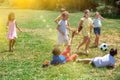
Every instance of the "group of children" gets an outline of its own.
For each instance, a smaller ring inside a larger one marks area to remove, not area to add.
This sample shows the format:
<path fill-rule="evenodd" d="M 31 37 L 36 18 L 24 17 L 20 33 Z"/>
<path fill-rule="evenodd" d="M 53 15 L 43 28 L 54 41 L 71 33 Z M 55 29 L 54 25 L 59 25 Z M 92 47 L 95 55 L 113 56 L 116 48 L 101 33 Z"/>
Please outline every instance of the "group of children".
<path fill-rule="evenodd" d="M 65 43 L 66 47 L 62 53 L 58 47 L 57 47 L 52 50 L 53 57 L 51 61 L 50 62 L 49 64 L 49 62 L 45 62 L 43 65 L 43 67 L 45 67 L 49 65 L 50 64 L 55 65 L 60 64 L 61 64 L 75 60 L 78 62 L 87 62 L 85 63 L 91 62 L 92 65 L 97 67 L 110 66 L 114 67 L 115 65 L 115 61 L 114 56 L 117 55 L 117 49 L 112 48 L 109 53 L 102 57 L 97 57 L 90 59 L 91 58 L 83 59 L 77 59 L 78 55 L 76 54 L 74 54 L 70 56 L 70 52 L 71 50 L 70 46 L 75 35 L 76 35 L 81 31 L 82 31 L 83 37 L 83 42 L 78 45 L 77 50 L 84 44 L 86 44 L 85 49 L 85 53 L 88 53 L 88 50 L 90 42 L 90 35 L 92 31 L 93 26 L 94 28 L 94 32 L 96 36 L 95 41 L 95 47 L 97 47 L 99 43 L 97 42 L 99 42 L 100 30 L 101 25 L 102 27 L 101 20 L 104 19 L 97 11 L 95 14 L 95 18 L 92 20 L 90 17 L 90 12 L 89 10 L 85 10 L 84 15 L 83 19 L 82 17 L 81 19 L 78 26 L 76 30 L 72 30 L 72 27 L 71 29 L 70 24 L 68 20 L 69 14 L 65 9 L 61 9 L 61 15 L 55 19 L 55 21 L 57 24 L 58 35 L 58 39 L 57 46 L 61 45 L 61 44 Z M 23 31 L 18 27 L 15 19 L 15 15 L 14 13 L 10 13 L 8 16 L 8 20 L 7 25 L 8 31 L 9 47 L 9 51 L 12 52 L 13 52 L 14 48 L 15 41 L 17 37 L 16 28 L 21 32 Z M 69 41 L 68 34 L 68 30 L 72 31 L 72 36 Z"/>
<path fill-rule="evenodd" d="M 75 60 L 78 62 L 83 62 L 88 63 L 90 62 L 93 66 L 98 67 L 114 67 L 115 65 L 115 61 L 114 56 L 117 55 L 117 49 L 111 48 L 110 52 L 104 56 L 102 57 L 97 57 L 90 59 L 92 58 L 81 59 L 77 59 L 78 55 L 76 54 L 72 54 L 74 55 L 70 56 L 70 46 L 75 35 L 76 35 L 81 31 L 82 31 L 83 37 L 83 42 L 78 45 L 77 50 L 79 50 L 79 49 L 82 45 L 86 44 L 85 49 L 85 53 L 88 54 L 88 50 L 90 42 L 90 35 L 92 31 L 93 27 L 94 28 L 94 32 L 96 37 L 95 38 L 94 46 L 95 48 L 98 47 L 99 43 L 99 38 L 101 30 L 101 25 L 102 27 L 101 20 L 105 19 L 98 13 L 100 12 L 96 12 L 95 14 L 95 18 L 92 20 L 90 17 L 90 12 L 87 8 L 84 13 L 84 17 L 80 19 L 79 25 L 78 26 L 76 30 L 72 30 L 72 28 L 71 28 L 68 20 L 69 14 L 65 9 L 61 9 L 61 15 L 58 16 L 55 20 L 56 24 L 57 22 L 58 38 L 57 47 L 53 49 L 52 53 L 53 55 L 53 57 L 50 63 L 51 65 L 62 64 L 66 62 L 72 61 Z M 59 46 L 64 43 L 67 46 L 63 52 L 61 52 L 58 46 Z M 68 30 L 71 31 L 72 31 L 72 36 L 69 41 L 68 34 Z M 48 66 L 48 63 L 46 64 L 47 63 L 43 64 L 43 67 Z"/>
<path fill-rule="evenodd" d="M 82 45 L 86 44 L 85 49 L 85 53 L 88 53 L 88 50 L 90 42 L 90 35 L 92 31 L 93 27 L 94 28 L 94 32 L 96 37 L 95 40 L 94 44 L 95 46 L 93 47 L 98 47 L 99 42 L 99 38 L 101 30 L 101 25 L 102 27 L 101 20 L 105 19 L 98 13 L 100 12 L 96 12 L 95 14 L 95 18 L 92 20 L 90 17 L 90 12 L 89 10 L 85 10 L 84 15 L 84 17 L 80 19 L 80 20 L 77 30 L 72 30 L 71 28 L 68 20 L 69 14 L 66 10 L 65 12 L 65 9 L 61 9 L 61 15 L 58 16 L 55 20 L 55 21 L 57 24 L 58 36 L 58 40 L 57 44 L 58 46 L 64 43 L 66 44 L 64 45 L 67 45 L 69 40 L 68 35 L 68 30 L 72 31 L 74 33 L 73 35 L 77 34 L 81 31 L 82 31 L 83 37 L 83 41 L 78 45 L 77 50 L 79 50 L 79 49 Z"/>

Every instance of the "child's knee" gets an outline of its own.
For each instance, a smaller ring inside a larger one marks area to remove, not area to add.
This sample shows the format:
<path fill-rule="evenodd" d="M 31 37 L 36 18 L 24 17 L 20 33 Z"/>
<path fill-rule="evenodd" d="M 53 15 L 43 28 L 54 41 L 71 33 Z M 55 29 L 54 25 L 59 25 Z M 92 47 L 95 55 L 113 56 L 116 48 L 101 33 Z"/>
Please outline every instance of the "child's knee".
<path fill-rule="evenodd" d="M 71 60 L 77 60 L 75 59 L 79 56 L 77 54 L 73 54 L 71 57 Z"/>

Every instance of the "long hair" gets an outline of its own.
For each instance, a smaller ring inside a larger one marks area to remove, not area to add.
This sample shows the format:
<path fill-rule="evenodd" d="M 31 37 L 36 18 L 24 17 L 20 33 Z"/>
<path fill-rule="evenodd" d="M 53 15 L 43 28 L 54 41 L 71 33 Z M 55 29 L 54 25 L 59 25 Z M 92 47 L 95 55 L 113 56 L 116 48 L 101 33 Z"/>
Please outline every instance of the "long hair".
<path fill-rule="evenodd" d="M 8 17 L 8 21 L 14 20 L 12 18 L 13 15 L 15 18 L 15 14 L 12 12 L 10 13 L 9 13 Z"/>

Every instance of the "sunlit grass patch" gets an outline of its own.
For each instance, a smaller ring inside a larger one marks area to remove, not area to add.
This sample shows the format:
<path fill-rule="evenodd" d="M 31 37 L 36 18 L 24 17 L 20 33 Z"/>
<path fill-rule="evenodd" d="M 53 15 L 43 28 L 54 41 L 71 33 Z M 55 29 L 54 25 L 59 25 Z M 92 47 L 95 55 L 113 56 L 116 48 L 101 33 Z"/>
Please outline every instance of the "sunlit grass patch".
<path fill-rule="evenodd" d="M 59 12 L 51 11 L 29 10 L 15 9 L 0 9 L 0 11 L 5 13 L 0 13 L 0 17 L 4 19 L 5 20 L 0 21 L 0 23 L 2 22 L 3 24 L 0 24 L 0 72 L 0 80 L 12 80 L 16 79 L 29 80 L 115 80 L 119 79 L 120 72 L 120 67 L 118 67 L 114 70 L 110 70 L 105 68 L 95 68 L 90 65 L 91 64 L 87 64 L 72 62 L 66 63 L 62 65 L 54 66 L 50 66 L 46 68 L 42 68 L 41 65 L 42 67 L 43 62 L 52 60 L 52 54 L 51 52 L 55 45 L 57 41 L 57 35 L 56 24 L 54 20 L 59 14 Z M 120 32 L 119 25 L 120 27 L 119 18 L 118 20 L 114 19 L 107 19 L 103 21 L 102 33 L 101 34 L 100 40 L 100 44 L 104 42 L 108 44 L 110 44 L 107 51 L 101 51 L 100 48 L 90 48 L 93 46 L 94 40 L 95 35 L 93 33 L 91 37 L 91 42 L 89 50 L 90 54 L 87 56 L 79 54 L 79 58 L 85 58 L 89 57 L 92 58 L 98 56 L 102 56 L 108 53 L 109 53 L 110 48 L 115 47 L 119 50 L 120 50 L 120 45 L 119 47 L 120 41 Z M 16 18 L 18 25 L 23 31 L 21 34 L 18 30 L 18 38 L 16 41 L 15 47 L 15 51 L 13 53 L 7 52 L 8 48 L 7 31 L 6 26 L 7 16 L 11 11 L 15 12 Z M 72 28 L 76 28 L 81 17 L 83 17 L 83 13 L 79 12 L 81 13 L 70 13 L 69 20 Z M 82 42 L 83 36 L 81 32 L 80 33 L 80 34 L 74 38 L 71 48 L 72 49 L 71 54 L 77 53 L 76 52 L 76 45 L 77 47 L 80 42 Z M 86 46 L 82 46 L 79 51 L 84 53 L 84 47 Z M 62 52 L 65 46 L 61 46 L 60 48 Z M 118 62 L 119 58 L 120 54 L 119 53 L 116 59 Z M 70 32 L 69 37 L 72 36 Z"/>

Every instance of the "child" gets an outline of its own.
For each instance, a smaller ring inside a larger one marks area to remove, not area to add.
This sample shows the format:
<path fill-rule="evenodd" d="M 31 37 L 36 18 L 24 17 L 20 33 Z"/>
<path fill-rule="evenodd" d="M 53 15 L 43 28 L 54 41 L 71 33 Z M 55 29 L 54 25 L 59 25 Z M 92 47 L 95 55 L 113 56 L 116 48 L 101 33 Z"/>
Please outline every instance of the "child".
<path fill-rule="evenodd" d="M 52 65 L 63 64 L 67 62 L 69 62 L 74 60 L 79 56 L 76 54 L 72 54 L 74 55 L 70 56 L 70 52 L 71 50 L 70 46 L 72 42 L 73 38 L 73 35 L 72 37 L 69 41 L 69 43 L 62 53 L 62 55 L 60 49 L 58 47 L 53 49 L 52 51 L 53 57 L 53 58 L 50 63 Z M 43 62 L 45 63 L 41 66 L 44 67 L 48 67 L 49 66 L 49 62 L 47 61 L 48 62 Z"/>
<path fill-rule="evenodd" d="M 109 53 L 109 54 L 104 55 L 106 56 L 101 57 L 97 57 L 90 59 L 91 58 L 83 59 L 77 59 L 77 62 L 82 62 L 87 63 L 91 62 L 92 65 L 96 67 L 115 67 L 115 61 L 114 56 L 117 55 L 117 49 L 111 48 L 110 52 Z"/>
<path fill-rule="evenodd" d="M 58 30 L 58 42 L 57 42 L 57 46 L 61 45 L 62 44 L 65 43 L 65 45 L 68 45 L 68 41 L 70 40 L 68 39 L 68 30 L 71 30 L 72 31 L 71 28 L 69 27 L 69 23 L 68 23 L 68 15 L 69 15 L 68 12 L 66 11 L 62 13 L 62 20 L 61 20 L 58 22 L 57 30 Z M 68 30 L 67 29 L 68 29 Z"/>
<path fill-rule="evenodd" d="M 99 38 L 101 30 L 101 26 L 102 26 L 101 20 L 105 19 L 98 13 L 100 12 L 96 12 L 95 14 L 95 18 L 93 20 L 94 33 L 96 37 L 95 38 L 95 43 L 94 41 L 95 47 L 98 47 L 99 43 Z"/>
<path fill-rule="evenodd" d="M 17 25 L 15 18 L 15 15 L 12 11 L 8 16 L 8 23 L 7 21 L 8 32 L 9 46 L 9 52 L 13 52 L 13 46 L 14 48 L 15 41 L 17 37 L 16 28 L 21 32 L 23 32 L 21 30 Z"/>
<path fill-rule="evenodd" d="M 50 63 L 52 65 L 63 64 L 67 62 L 69 62 L 74 60 L 79 56 L 77 54 L 73 54 L 71 57 L 69 54 L 71 50 L 70 47 L 70 45 L 68 45 L 62 53 L 62 55 L 60 49 L 59 48 L 55 48 L 52 50 L 53 58 Z M 49 62 L 45 62 L 43 65 L 43 67 L 45 67 L 49 65 Z"/>
<path fill-rule="evenodd" d="M 82 43 L 79 44 L 77 48 L 78 51 L 79 49 L 82 45 L 86 44 L 85 47 L 85 52 L 87 55 L 88 51 L 88 50 L 90 42 L 90 34 L 92 30 L 92 25 L 93 27 L 92 23 L 93 25 L 92 20 L 90 17 L 90 11 L 89 10 L 85 10 L 84 15 L 83 19 L 82 17 L 79 23 L 78 28 L 76 32 L 78 34 L 81 30 L 83 35 L 83 39 Z"/>
<path fill-rule="evenodd" d="M 53 61 L 52 59 L 51 64 L 63 64 L 63 63 L 72 61 L 76 59 L 78 55 L 77 54 L 73 54 L 72 56 L 69 55 L 70 51 L 71 51 L 70 46 L 67 46 L 63 52 L 62 51 L 62 55 L 59 48 L 54 48 L 52 52 L 53 54 Z M 60 54 L 61 54 L 61 55 L 60 56 Z"/>
<path fill-rule="evenodd" d="M 58 24 L 58 23 L 62 18 L 62 13 L 65 11 L 67 11 L 63 8 L 62 7 L 60 11 L 61 13 L 55 20 L 56 23 Z"/>

